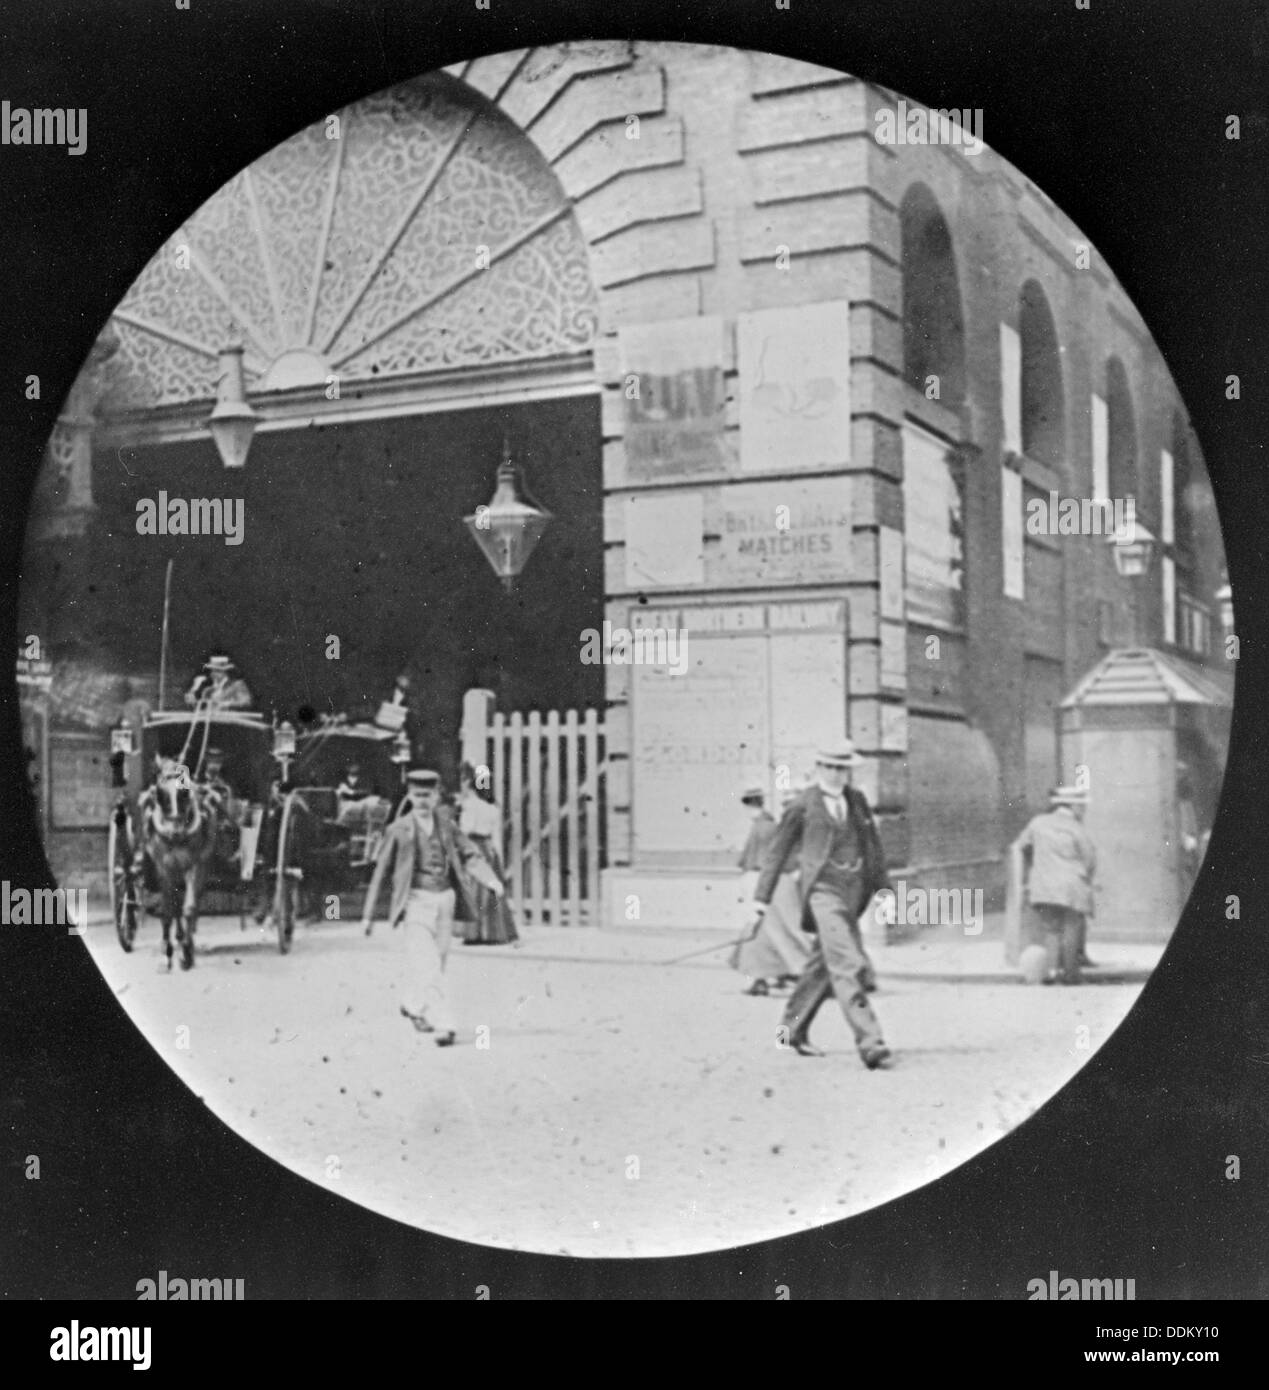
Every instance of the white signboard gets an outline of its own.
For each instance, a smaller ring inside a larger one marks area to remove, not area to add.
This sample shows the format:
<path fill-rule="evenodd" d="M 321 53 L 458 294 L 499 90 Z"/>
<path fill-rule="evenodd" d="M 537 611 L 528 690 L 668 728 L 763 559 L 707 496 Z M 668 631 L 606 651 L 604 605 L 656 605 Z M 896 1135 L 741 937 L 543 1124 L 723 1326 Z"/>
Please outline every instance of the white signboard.
<path fill-rule="evenodd" d="M 636 845 L 640 851 L 667 852 L 675 860 L 686 863 L 694 856 L 717 856 L 731 852 L 736 836 L 740 790 L 749 782 L 766 782 L 768 757 L 767 731 L 768 673 L 767 637 L 691 634 L 688 671 L 676 676 L 665 667 L 644 665 L 633 667 L 634 748 L 633 753 L 633 808 Z"/>
<path fill-rule="evenodd" d="M 834 633 L 776 633 L 771 636 L 771 688 L 770 692 L 771 760 L 777 775 L 785 768 L 788 775 L 779 780 L 790 790 L 812 775 L 818 750 L 839 746 L 847 735 L 848 721 L 845 634 L 841 631 Z M 778 799 L 769 807 L 778 818 Z"/>
<path fill-rule="evenodd" d="M 635 666 L 632 670 L 632 797 L 636 856 L 643 862 L 721 867 L 733 864 L 746 828 L 738 797 L 747 784 L 767 788 L 773 813 L 779 813 L 779 787 L 794 785 L 809 772 L 819 747 L 842 742 L 848 727 L 846 608 L 839 600 L 641 611 L 642 623 L 688 630 L 689 667 L 677 677 L 661 666 Z"/>
<path fill-rule="evenodd" d="M 700 492 L 677 491 L 667 494 L 631 496 L 625 499 L 625 580 L 629 588 L 682 587 L 700 586 L 704 578 L 703 537 L 703 498 Z"/>
<path fill-rule="evenodd" d="M 850 461 L 850 330 L 848 301 L 829 302 L 741 314 L 738 319 L 738 354 L 740 409 L 740 458 L 742 471 L 774 471 L 842 466 Z"/>
<path fill-rule="evenodd" d="M 948 444 L 909 422 L 903 427 L 903 448 L 906 563 L 906 608 L 908 619 L 919 622 L 940 621 L 952 623 L 959 622 L 963 569 L 963 506 L 960 492 L 948 462 Z"/>
<path fill-rule="evenodd" d="M 852 566 L 852 492 L 849 478 L 837 477 L 810 481 L 731 484 L 721 489 L 718 546 L 709 557 L 709 581 L 718 586 L 844 581 L 850 577 Z"/>

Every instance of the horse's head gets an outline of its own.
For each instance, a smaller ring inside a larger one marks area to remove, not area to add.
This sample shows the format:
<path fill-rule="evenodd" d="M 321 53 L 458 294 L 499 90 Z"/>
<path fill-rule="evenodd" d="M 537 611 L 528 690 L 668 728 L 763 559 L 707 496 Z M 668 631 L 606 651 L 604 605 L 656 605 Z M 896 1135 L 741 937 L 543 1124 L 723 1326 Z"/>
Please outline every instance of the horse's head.
<path fill-rule="evenodd" d="M 159 833 L 167 837 L 190 835 L 198 829 L 203 817 L 203 810 L 198 790 L 192 780 L 187 766 L 173 760 L 164 760 L 159 769 L 153 789 L 152 811 L 155 827 Z"/>

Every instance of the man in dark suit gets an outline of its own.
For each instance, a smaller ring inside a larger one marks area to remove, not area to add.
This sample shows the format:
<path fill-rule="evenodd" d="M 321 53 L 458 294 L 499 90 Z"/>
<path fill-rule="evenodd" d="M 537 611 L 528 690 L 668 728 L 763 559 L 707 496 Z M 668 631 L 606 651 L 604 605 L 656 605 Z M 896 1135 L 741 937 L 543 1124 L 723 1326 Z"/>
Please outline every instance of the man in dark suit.
<path fill-rule="evenodd" d="M 363 910 L 362 923 L 366 936 L 371 934 L 373 913 L 389 864 L 395 860 L 389 922 L 395 927 L 404 919 L 408 968 L 404 978 L 401 1011 L 420 1032 L 435 1032 L 438 1046 L 451 1046 L 456 1040 L 456 1032 L 445 986 L 444 970 L 456 916 L 460 921 L 474 921 L 475 913 L 466 882 L 467 874 L 500 897 L 504 887 L 475 846 L 464 836 L 447 808 L 440 804 L 440 780 L 437 772 L 419 769 L 407 774 L 411 809 L 396 819 L 383 836 Z"/>
<path fill-rule="evenodd" d="M 765 857 L 754 896 L 758 913 L 764 913 L 785 868 L 797 868 L 804 929 L 816 934 L 814 949 L 786 1005 L 783 1021 L 789 1045 L 802 1056 L 824 1056 L 808 1039 L 809 1028 L 821 1004 L 834 992 L 854 1035 L 861 1058 L 869 1070 L 884 1067 L 892 1058 L 867 997 L 867 982 L 871 971 L 858 928 L 858 915 L 875 893 L 889 887 L 883 851 L 872 813 L 863 794 L 848 785 L 850 769 L 860 761 L 848 740 L 843 746 L 818 754 L 815 783 L 797 796 L 786 810 Z"/>

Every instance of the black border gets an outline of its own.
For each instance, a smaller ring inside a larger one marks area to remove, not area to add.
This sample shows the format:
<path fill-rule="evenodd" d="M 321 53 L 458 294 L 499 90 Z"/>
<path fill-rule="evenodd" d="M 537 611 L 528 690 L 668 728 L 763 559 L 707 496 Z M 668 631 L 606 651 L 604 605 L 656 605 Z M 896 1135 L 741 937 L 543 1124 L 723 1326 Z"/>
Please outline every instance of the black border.
<path fill-rule="evenodd" d="M 4 1148 L 0 1291 L 6 1298 L 132 1298 L 135 1281 L 160 1268 L 231 1272 L 246 1279 L 249 1298 L 474 1298 L 481 1283 L 497 1298 L 774 1298 L 780 1284 L 795 1298 L 1024 1299 L 1027 1280 L 1052 1269 L 1136 1277 L 1139 1297 L 1247 1299 L 1269 1295 L 1265 1269 L 1269 956 L 1261 915 L 1260 794 L 1269 781 L 1269 744 L 1256 693 L 1266 681 L 1265 581 L 1259 572 L 1269 495 L 1265 450 L 1269 229 L 1269 12 L 1244 0 L 1094 0 L 1085 12 L 1071 0 L 789 0 L 714 0 L 697 6 L 589 0 L 447 0 L 267 0 L 86 0 L 10 3 L 0 21 L 0 96 L 16 104 L 88 107 L 88 154 L 0 147 L 0 358 L 0 557 L 4 631 L 12 633 L 24 503 L 58 407 L 102 322 L 162 239 L 245 163 L 335 107 L 420 72 L 483 53 L 583 37 L 666 39 L 778 51 L 880 82 L 928 105 L 984 107 L 986 139 L 1078 222 L 1136 302 L 1173 373 L 1205 453 L 1224 525 L 1242 646 L 1231 762 L 1210 855 L 1166 957 L 1129 1020 L 1068 1086 L 1020 1130 L 940 1182 L 840 1225 L 756 1247 L 671 1260 L 576 1261 L 461 1245 L 377 1217 L 289 1174 L 241 1141 L 205 1110 L 114 1007 L 80 941 L 0 927 Z M 0 876 L 30 884 L 45 875 L 17 760 L 16 703 L 3 691 Z M 24 1155 L 41 1154 L 42 1180 L 23 1181 Z M 1225 114 L 1241 115 L 1241 141 L 1225 140 Z M 42 400 L 24 400 L 26 374 L 40 374 Z M 1241 921 L 1225 921 L 1225 894 L 1241 896 Z M 1241 1155 L 1242 1180 L 1225 1180 L 1225 1155 Z M 1227 374 L 1241 376 L 1241 401 L 1225 399 Z"/>

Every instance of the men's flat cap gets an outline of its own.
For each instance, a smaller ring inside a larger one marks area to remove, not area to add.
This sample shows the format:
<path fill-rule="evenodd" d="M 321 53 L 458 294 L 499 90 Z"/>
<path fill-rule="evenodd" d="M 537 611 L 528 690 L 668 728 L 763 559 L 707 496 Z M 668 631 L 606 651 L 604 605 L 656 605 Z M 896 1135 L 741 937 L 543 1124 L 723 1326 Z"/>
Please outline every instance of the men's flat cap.
<path fill-rule="evenodd" d="M 410 786 L 419 788 L 436 787 L 440 782 L 440 776 L 437 771 L 425 769 L 411 769 L 407 775 L 407 781 Z"/>
<path fill-rule="evenodd" d="M 853 742 L 845 739 L 843 742 L 830 748 L 818 750 L 816 757 L 817 763 L 822 766 L 839 767 L 849 767 L 857 765 L 861 760 L 855 750 Z"/>

